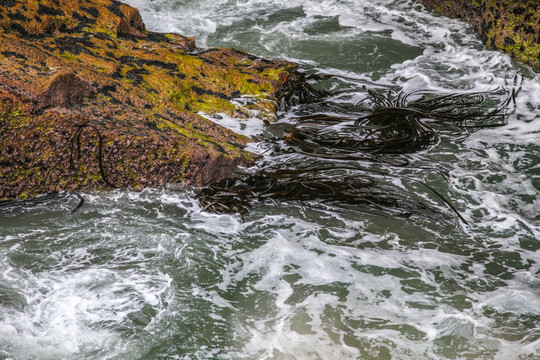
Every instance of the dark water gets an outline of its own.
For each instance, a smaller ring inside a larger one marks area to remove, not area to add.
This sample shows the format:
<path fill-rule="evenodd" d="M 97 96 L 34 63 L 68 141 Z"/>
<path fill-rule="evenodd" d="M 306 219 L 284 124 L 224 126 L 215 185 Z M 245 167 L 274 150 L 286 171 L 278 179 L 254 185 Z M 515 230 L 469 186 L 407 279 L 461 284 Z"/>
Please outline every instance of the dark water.
<path fill-rule="evenodd" d="M 260 204 L 254 207 L 244 223 L 237 216 L 205 214 L 191 193 L 158 189 L 85 194 L 86 204 L 74 214 L 69 214 L 79 200 L 70 196 L 34 207 L 3 209 L 0 214 L 0 359 L 505 359 L 536 359 L 540 357 L 540 112 L 540 77 L 502 54 L 486 50 L 470 29 L 461 23 L 432 15 L 411 1 L 341 0 L 245 0 L 153 1 L 133 0 L 151 30 L 177 32 L 197 38 L 199 46 L 230 46 L 268 57 L 299 61 L 305 71 L 341 75 L 320 86 L 347 92 L 332 101 L 354 103 L 366 96 L 359 88 L 368 81 L 412 91 L 420 88 L 438 91 L 484 91 L 508 84 L 519 71 L 524 79 L 516 110 L 504 127 L 474 131 L 466 140 L 444 139 L 433 148 L 408 157 L 419 164 L 439 164 L 450 171 L 449 184 L 433 171 L 410 169 L 406 180 L 393 180 L 397 187 L 408 189 L 452 218 L 452 213 L 416 182 L 427 182 L 454 203 L 471 226 L 436 217 L 404 218 L 387 217 L 315 203 Z M 223 124 L 251 135 L 267 131 L 257 119 L 238 121 L 223 117 Z M 280 115 L 287 122 L 297 109 Z"/>

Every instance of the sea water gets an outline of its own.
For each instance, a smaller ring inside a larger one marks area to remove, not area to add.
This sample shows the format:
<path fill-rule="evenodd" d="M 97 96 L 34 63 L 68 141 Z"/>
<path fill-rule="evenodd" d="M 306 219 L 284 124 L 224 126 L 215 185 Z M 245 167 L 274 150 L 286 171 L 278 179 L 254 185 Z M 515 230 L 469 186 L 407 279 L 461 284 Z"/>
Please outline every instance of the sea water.
<path fill-rule="evenodd" d="M 476 129 L 466 138 L 444 138 L 433 148 L 408 156 L 415 163 L 433 165 L 449 170 L 449 182 L 435 172 L 417 167 L 395 183 L 436 206 L 451 219 L 453 214 L 414 182 L 428 183 L 453 203 L 470 225 L 428 217 L 404 218 L 334 207 L 324 203 L 256 203 L 243 223 L 237 215 L 217 215 L 203 212 L 191 190 L 147 189 L 139 192 L 122 190 L 84 194 L 85 204 L 71 215 L 79 199 L 70 195 L 33 206 L 0 209 L 0 359 L 506 359 L 540 359 L 540 76 L 501 53 L 486 50 L 471 28 L 458 21 L 441 17 L 410 0 L 131 0 L 127 3 L 139 8 L 149 30 L 194 36 L 199 47 L 230 46 L 261 56 L 299 62 L 302 72 L 337 75 L 320 86 L 346 94 L 333 100 L 355 102 L 365 96 L 361 86 L 393 86 L 408 91 L 423 89 L 439 92 L 483 91 L 510 86 L 517 73 L 524 81 L 513 113 L 504 127 Z M 249 135 L 269 132 L 259 119 L 236 121 L 223 117 L 212 119 Z M 280 113 L 280 121 L 288 121 L 296 114 L 294 109 Z M 252 143 L 250 150 L 263 153 L 263 149 Z"/>

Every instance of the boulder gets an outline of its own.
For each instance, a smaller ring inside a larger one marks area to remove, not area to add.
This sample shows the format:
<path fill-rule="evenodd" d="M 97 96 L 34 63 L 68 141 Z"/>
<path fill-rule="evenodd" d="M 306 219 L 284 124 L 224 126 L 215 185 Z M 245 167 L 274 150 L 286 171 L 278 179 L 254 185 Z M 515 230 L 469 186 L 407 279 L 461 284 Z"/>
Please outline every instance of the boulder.
<path fill-rule="evenodd" d="M 296 68 L 294 63 L 264 59 L 227 48 L 198 49 L 193 39 L 175 34 L 164 34 L 147 31 L 138 10 L 114 0 L 17 0 L 0 3 L 0 199 L 27 197 L 59 191 L 85 191 L 114 187 L 131 188 L 156 187 L 171 183 L 204 185 L 220 180 L 229 175 L 238 167 L 252 164 L 255 156 L 243 149 L 248 139 L 216 124 L 202 115 L 223 113 L 235 117 L 258 116 L 264 120 L 274 116 L 279 92 L 288 73 Z M 249 105 L 241 106 L 233 100 L 242 96 L 251 98 Z"/>

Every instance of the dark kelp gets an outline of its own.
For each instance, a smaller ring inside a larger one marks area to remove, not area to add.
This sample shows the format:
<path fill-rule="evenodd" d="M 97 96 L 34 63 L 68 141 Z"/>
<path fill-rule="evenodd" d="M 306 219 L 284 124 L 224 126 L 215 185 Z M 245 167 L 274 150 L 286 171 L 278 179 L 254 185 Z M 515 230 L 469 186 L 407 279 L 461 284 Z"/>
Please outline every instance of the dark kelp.
<path fill-rule="evenodd" d="M 63 209 L 67 210 L 72 214 L 82 207 L 85 201 L 81 194 L 65 192 L 59 192 L 50 194 L 40 195 L 32 198 L 24 199 L 6 200 L 0 201 L 0 217 L 4 217 L 8 214 L 16 214 L 40 207 L 58 206 Z"/>
<path fill-rule="evenodd" d="M 304 167 L 286 169 L 274 167 L 265 168 L 253 173 L 243 173 L 210 186 L 199 191 L 197 195 L 204 210 L 222 214 L 239 213 L 243 219 L 255 200 L 274 204 L 278 201 L 286 202 L 293 201 L 318 201 L 334 205 L 354 205 L 381 215 L 385 214 L 406 217 L 416 214 L 427 214 L 435 209 L 412 195 L 398 188 L 378 174 L 361 169 L 357 167 L 340 164 L 336 165 L 328 165 L 304 164 Z"/>
<path fill-rule="evenodd" d="M 350 154 L 356 152 L 397 154 L 410 153 L 429 148 L 439 142 L 440 134 L 455 137 L 466 137 L 472 128 L 500 126 L 505 125 L 507 117 L 512 113 L 516 95 L 520 91 L 517 77 L 511 92 L 504 89 L 496 89 L 492 91 L 441 95 L 426 91 L 405 92 L 393 90 L 384 91 L 368 90 L 367 96 L 359 105 L 356 111 L 366 113 L 355 120 L 341 116 L 332 116 L 325 114 L 317 114 L 299 117 L 299 124 L 284 136 L 289 145 L 297 146 L 302 152 L 327 157 L 329 153 L 339 157 L 337 153 Z M 337 130 L 330 125 L 341 124 Z"/>
<path fill-rule="evenodd" d="M 317 108 L 343 109 L 345 113 L 338 115 L 315 113 L 299 116 L 296 124 L 286 124 L 282 142 L 269 138 L 261 144 L 274 153 L 300 153 L 316 159 L 319 163 L 305 164 L 292 169 L 290 164 L 276 164 L 254 172 L 245 172 L 198 191 L 197 196 L 204 210 L 216 213 L 239 213 L 242 218 L 247 214 L 254 201 L 270 202 L 283 201 L 318 201 L 334 205 L 352 205 L 365 211 L 396 216 L 420 215 L 429 217 L 440 211 L 403 189 L 387 181 L 393 176 L 401 176 L 372 168 L 359 168 L 358 161 L 401 167 L 409 166 L 409 161 L 398 156 L 429 148 L 438 143 L 441 135 L 455 137 L 466 137 L 472 128 L 499 126 L 504 125 L 515 104 L 515 99 L 520 88 L 520 77 L 515 77 L 512 90 L 496 89 L 491 91 L 445 94 L 439 94 L 429 91 L 416 91 L 408 93 L 393 89 L 364 89 L 367 94 L 363 100 L 352 107 L 333 104 L 324 98 L 333 95 L 328 92 L 314 89 L 301 73 L 295 72 L 283 88 L 282 108 L 304 104 L 316 104 Z M 417 182 L 449 207 L 462 222 L 467 223 L 450 201 L 429 185 Z M 427 166 L 428 169 L 446 176 L 434 166 Z"/>
<path fill-rule="evenodd" d="M 70 168 L 75 169 L 75 160 L 80 160 L 81 148 L 81 136 L 84 129 L 88 128 L 92 130 L 96 133 L 98 141 L 98 145 L 97 160 L 100 173 L 102 179 L 105 184 L 112 188 L 116 187 L 109 181 L 104 168 L 103 161 L 103 138 L 100 132 L 95 125 L 88 124 L 82 124 L 77 126 L 71 142 L 70 163 Z"/>
<path fill-rule="evenodd" d="M 292 71 L 285 77 L 281 91 L 278 95 L 278 99 L 280 99 L 279 109 L 283 111 L 292 106 L 300 104 L 307 104 L 321 99 L 331 94 L 327 91 L 321 90 L 317 90 L 307 82 L 305 74 L 298 71 Z"/>

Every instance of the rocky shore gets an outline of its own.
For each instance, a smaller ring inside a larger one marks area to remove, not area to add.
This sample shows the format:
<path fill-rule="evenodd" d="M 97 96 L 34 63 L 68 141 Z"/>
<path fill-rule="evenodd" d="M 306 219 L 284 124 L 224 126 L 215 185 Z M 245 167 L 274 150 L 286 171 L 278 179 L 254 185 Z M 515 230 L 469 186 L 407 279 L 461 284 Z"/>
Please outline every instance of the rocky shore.
<path fill-rule="evenodd" d="M 502 51 L 521 62 L 531 65 L 536 71 L 540 71 L 540 1 L 534 0 L 420 0 L 420 2 L 442 14 L 454 18 L 458 18 L 471 25 L 489 49 Z"/>
<path fill-rule="evenodd" d="M 253 155 L 243 150 L 243 145 L 249 140 L 206 119 L 202 114 L 225 114 L 235 117 L 272 118 L 276 110 L 276 100 L 287 74 L 297 66 L 287 62 L 266 60 L 230 49 L 198 49 L 193 39 L 175 34 L 164 34 L 147 31 L 137 9 L 113 0 L 19 0 L 0 3 L 0 199 L 23 198 L 51 192 L 88 190 L 117 187 L 136 188 L 162 186 L 169 183 L 187 183 L 203 185 L 218 181 L 231 174 L 236 168 L 254 162 Z M 247 105 L 241 105 L 233 100 L 241 97 L 248 98 Z"/>

